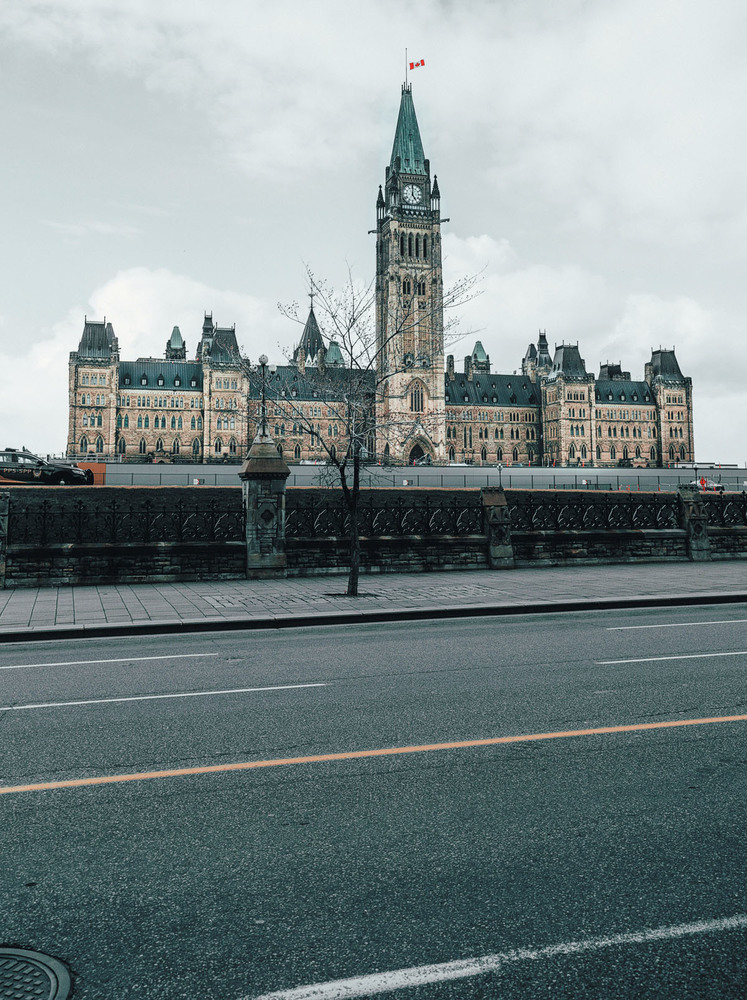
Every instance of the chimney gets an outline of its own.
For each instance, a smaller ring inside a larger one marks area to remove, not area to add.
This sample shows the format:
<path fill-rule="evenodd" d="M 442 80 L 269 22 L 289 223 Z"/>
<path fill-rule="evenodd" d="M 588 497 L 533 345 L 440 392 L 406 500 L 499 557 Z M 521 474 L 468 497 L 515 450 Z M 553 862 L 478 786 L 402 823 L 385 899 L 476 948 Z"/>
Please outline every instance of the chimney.
<path fill-rule="evenodd" d="M 468 381 L 472 381 L 473 379 L 472 360 L 471 356 L 466 356 L 464 360 L 464 373 Z"/>
<path fill-rule="evenodd" d="M 454 381 L 455 377 L 455 373 L 454 358 L 453 354 L 447 355 L 447 376 L 449 381 Z"/>
<path fill-rule="evenodd" d="M 305 374 L 305 349 L 302 344 L 296 350 L 296 364 L 298 369 L 301 374 Z"/>

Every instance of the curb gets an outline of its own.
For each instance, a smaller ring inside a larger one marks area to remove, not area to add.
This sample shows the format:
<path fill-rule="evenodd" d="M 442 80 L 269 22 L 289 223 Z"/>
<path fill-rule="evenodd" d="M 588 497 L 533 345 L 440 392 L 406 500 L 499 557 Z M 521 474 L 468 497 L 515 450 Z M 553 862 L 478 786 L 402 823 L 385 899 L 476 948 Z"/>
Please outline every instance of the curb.
<path fill-rule="evenodd" d="M 443 620 L 479 617 L 495 617 L 648 608 L 747 603 L 747 593 L 706 593 L 699 594 L 614 598 L 585 599 L 570 601 L 528 603 L 517 605 L 479 604 L 445 608 L 397 608 L 339 612 L 322 612 L 249 618 L 134 622 L 118 624 L 108 623 L 73 626 L 53 626 L 0 631 L 0 643 L 31 642 L 47 640 L 165 634 L 282 629 L 392 622 Z"/>

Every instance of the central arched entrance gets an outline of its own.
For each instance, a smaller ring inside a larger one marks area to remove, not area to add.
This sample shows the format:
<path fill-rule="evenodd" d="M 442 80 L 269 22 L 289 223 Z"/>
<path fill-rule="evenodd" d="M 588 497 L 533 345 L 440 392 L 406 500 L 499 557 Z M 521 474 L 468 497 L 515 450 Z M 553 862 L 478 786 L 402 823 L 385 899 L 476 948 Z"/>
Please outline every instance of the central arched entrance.
<path fill-rule="evenodd" d="M 410 450 L 408 461 L 408 465 L 427 465 L 431 464 L 432 460 L 431 456 L 426 452 L 424 450 L 421 445 L 417 444 Z"/>

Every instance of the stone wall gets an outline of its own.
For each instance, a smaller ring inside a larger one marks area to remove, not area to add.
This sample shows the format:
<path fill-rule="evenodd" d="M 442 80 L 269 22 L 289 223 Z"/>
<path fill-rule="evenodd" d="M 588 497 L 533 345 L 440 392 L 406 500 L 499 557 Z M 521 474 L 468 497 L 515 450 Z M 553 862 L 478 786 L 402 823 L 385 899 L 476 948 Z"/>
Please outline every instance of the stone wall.
<path fill-rule="evenodd" d="M 265 553 L 255 536 L 267 527 L 265 501 L 250 509 L 239 487 L 92 487 L 19 487 L 0 493 L 0 587 L 9 587 L 241 578 L 279 575 L 297 576 L 346 572 L 348 564 L 347 514 L 339 491 L 320 488 L 291 488 L 286 493 L 283 531 L 264 567 Z M 696 561 L 712 559 L 747 559 L 747 496 L 741 494 L 656 493 L 583 491 L 396 488 L 363 490 L 360 499 L 361 568 L 364 573 L 404 572 L 649 561 Z"/>
<path fill-rule="evenodd" d="M 118 582 L 167 582 L 185 580 L 242 578 L 245 574 L 246 552 L 243 532 L 244 520 L 240 489 L 231 487 L 19 487 L 8 490 L 9 508 L 3 587 L 79 585 Z"/>

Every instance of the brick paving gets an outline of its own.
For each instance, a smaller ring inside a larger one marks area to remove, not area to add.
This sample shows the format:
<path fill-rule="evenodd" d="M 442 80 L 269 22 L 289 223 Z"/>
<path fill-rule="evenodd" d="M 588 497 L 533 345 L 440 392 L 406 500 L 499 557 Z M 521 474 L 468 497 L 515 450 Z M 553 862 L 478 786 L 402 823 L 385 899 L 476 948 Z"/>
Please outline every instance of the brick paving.
<path fill-rule="evenodd" d="M 510 571 L 474 571 L 439 573 L 370 575 L 361 577 L 359 598 L 345 597 L 346 576 L 320 576 L 285 580 L 163 583 L 17 589 L 0 591 L 0 639 L 35 633 L 76 628 L 90 632 L 105 626 L 132 627 L 204 623 L 220 628 L 220 623 L 290 622 L 296 617 L 323 621 L 328 616 L 465 608 L 560 607 L 567 603 L 656 598 L 733 596 L 735 600 L 747 601 L 747 560 L 708 563 L 638 564 L 519 569 Z"/>

